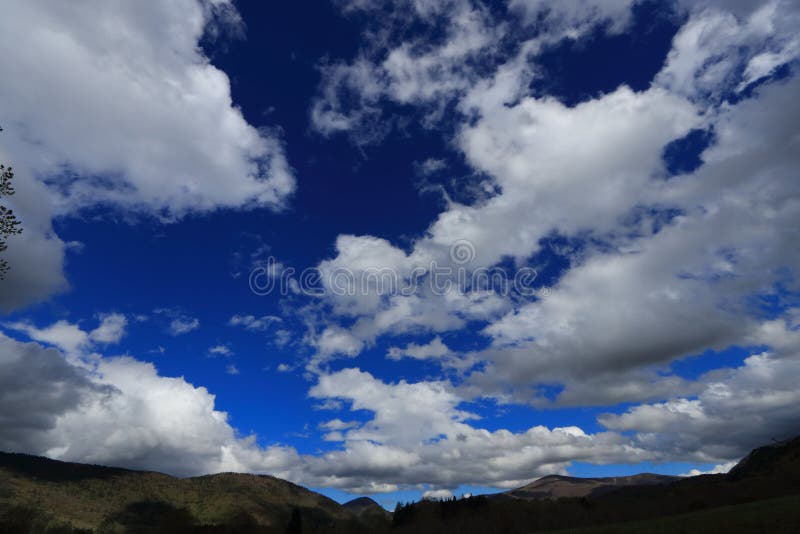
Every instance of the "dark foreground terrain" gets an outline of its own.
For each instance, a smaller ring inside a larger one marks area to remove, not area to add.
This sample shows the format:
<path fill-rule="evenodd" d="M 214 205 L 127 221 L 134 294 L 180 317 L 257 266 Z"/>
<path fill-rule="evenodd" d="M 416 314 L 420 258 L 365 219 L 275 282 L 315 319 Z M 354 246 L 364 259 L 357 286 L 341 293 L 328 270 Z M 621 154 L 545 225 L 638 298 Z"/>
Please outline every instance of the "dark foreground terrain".
<path fill-rule="evenodd" d="M 0 453 L 0 533 L 120 532 L 125 533 L 239 532 L 278 533 L 488 533 L 569 532 L 592 533 L 663 533 L 800 532 L 800 438 L 756 449 L 727 474 L 680 478 L 646 474 L 624 477 L 582 479 L 557 476 L 546 477 L 519 489 L 495 495 L 445 501 L 424 501 L 399 507 L 392 515 L 369 499 L 361 498 L 342 505 L 316 493 L 274 477 L 228 473 L 183 479 L 156 473 L 61 462 L 27 455 Z"/>

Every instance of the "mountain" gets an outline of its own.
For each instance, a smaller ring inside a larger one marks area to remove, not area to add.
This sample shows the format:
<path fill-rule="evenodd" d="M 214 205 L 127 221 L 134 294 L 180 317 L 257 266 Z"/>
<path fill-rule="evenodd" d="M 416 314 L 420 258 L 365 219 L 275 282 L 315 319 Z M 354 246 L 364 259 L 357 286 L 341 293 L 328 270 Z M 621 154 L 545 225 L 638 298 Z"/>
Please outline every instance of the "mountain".
<path fill-rule="evenodd" d="M 375 501 L 367 497 L 360 497 L 344 503 L 342 507 L 354 514 L 361 522 L 370 527 L 373 531 L 386 530 L 391 524 L 392 514 L 386 510 Z"/>
<path fill-rule="evenodd" d="M 671 483 L 681 478 L 679 477 L 646 473 L 629 476 L 594 478 L 581 478 L 557 475 L 552 475 L 541 478 L 525 486 L 499 494 L 520 499 L 531 499 L 573 497 L 584 497 L 592 495 L 598 495 L 622 487 L 656 485 Z"/>
<path fill-rule="evenodd" d="M 372 499 L 368 497 L 359 497 L 343 504 L 342 506 L 356 515 L 376 513 L 391 515 L 385 509 Z"/>
<path fill-rule="evenodd" d="M 783 477 L 792 473 L 800 473 L 800 436 L 789 440 L 773 443 L 753 450 L 729 471 L 728 476 L 733 479 L 761 477 Z"/>
<path fill-rule="evenodd" d="M 0 453 L 0 532 L 10 532 L 16 523 L 26 533 L 25 524 L 42 530 L 49 525 L 114 532 L 190 531 L 197 526 L 223 526 L 237 532 L 287 532 L 299 524 L 304 532 L 366 532 L 370 529 L 362 524 L 355 515 L 331 499 L 286 481 L 270 476 L 226 473 L 183 479 L 158 473 L 63 462 L 21 454 Z"/>

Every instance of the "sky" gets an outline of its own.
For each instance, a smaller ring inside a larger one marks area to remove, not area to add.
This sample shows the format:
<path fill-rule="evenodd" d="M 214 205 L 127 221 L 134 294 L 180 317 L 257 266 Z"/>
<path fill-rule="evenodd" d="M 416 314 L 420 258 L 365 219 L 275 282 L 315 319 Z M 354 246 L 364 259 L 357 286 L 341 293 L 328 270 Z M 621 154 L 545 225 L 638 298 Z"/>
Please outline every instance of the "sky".
<path fill-rule="evenodd" d="M 50 2 L 7 0 L 0 23 L 0 162 L 13 166 L 15 194 L 1 199 L 21 220 L 24 232 L 8 239 L 9 273 L 0 285 L 0 449 L 188 476 L 225 471 L 273 474 L 342 500 L 368 494 L 390 509 L 399 501 L 511 489 L 545 475 L 601 476 L 651 472 L 678 474 L 725 471 L 753 447 L 799 433 L 800 369 L 800 179 L 799 4 L 788 0 L 613 1 L 331 0 L 288 2 L 189 0 Z"/>

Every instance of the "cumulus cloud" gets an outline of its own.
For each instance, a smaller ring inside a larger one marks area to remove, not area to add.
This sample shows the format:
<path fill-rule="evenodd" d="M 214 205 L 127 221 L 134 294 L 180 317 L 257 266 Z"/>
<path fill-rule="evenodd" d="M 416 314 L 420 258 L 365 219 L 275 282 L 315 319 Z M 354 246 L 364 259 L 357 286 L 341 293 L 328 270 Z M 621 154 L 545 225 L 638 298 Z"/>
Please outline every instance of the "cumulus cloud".
<path fill-rule="evenodd" d="M 662 451 L 666 456 L 705 462 L 739 458 L 748 450 L 770 439 L 786 439 L 796 434 L 800 419 L 795 408 L 799 398 L 794 383 L 800 369 L 800 354 L 796 348 L 794 353 L 784 354 L 768 352 L 749 356 L 739 368 L 713 370 L 700 379 L 704 389 L 695 397 L 677 397 L 661 402 L 634 406 L 622 414 L 608 414 L 599 418 L 600 423 L 612 430 L 637 432 L 637 439 L 643 446 Z"/>
<path fill-rule="evenodd" d="M 224 28 L 241 23 L 231 3 L 226 1 L 162 1 L 134 7 L 118 1 L 71 4 L 42 4 L 20 1 L 6 3 L 0 26 L 0 47 L 17 52 L 0 57 L 0 68 L 6 75 L 0 91 L 0 102 L 4 110 L 2 162 L 16 167 L 16 194 L 8 200 L 25 228 L 23 234 L 16 237 L 6 256 L 12 267 L 6 283 L 0 285 L 0 308 L 9 311 L 39 302 L 69 287 L 63 273 L 67 246 L 52 229 L 52 217 L 73 215 L 84 207 L 102 205 L 173 220 L 189 212 L 208 212 L 221 208 L 282 207 L 296 184 L 277 130 L 260 130 L 247 123 L 232 101 L 228 76 L 212 65 L 198 44 L 205 31 L 212 38 Z"/>
<path fill-rule="evenodd" d="M 703 154 L 705 164 L 692 174 L 675 178 L 650 191 L 661 202 L 672 204 L 683 213 L 658 232 L 649 232 L 614 249 L 594 253 L 577 263 L 554 285 L 546 298 L 521 306 L 484 329 L 493 341 L 491 349 L 480 356 L 493 363 L 474 379 L 484 381 L 490 374 L 501 382 L 522 383 L 555 381 L 567 384 L 561 400 L 578 404 L 588 394 L 598 394 L 597 383 L 605 373 L 612 383 L 616 372 L 621 385 L 637 367 L 671 362 L 677 358 L 737 344 L 750 344 L 759 330 L 765 328 L 749 301 L 756 294 L 776 295 L 776 284 L 796 288 L 795 274 L 800 267 L 795 234 L 786 230 L 798 216 L 798 191 L 793 174 L 799 160 L 787 141 L 800 124 L 800 117 L 788 103 L 798 86 L 797 78 L 762 88 L 755 97 L 721 113 L 714 126 L 718 141 Z M 646 388 L 658 398 L 665 392 L 647 385 L 659 381 L 651 374 L 641 373 L 631 401 Z M 612 394 L 605 401 L 622 401 Z"/>
<path fill-rule="evenodd" d="M 0 100 L 7 103 L 6 126 L 14 159 L 31 167 L 36 173 L 45 177 L 60 213 L 69 213 L 88 204 L 109 203 L 168 217 L 223 207 L 260 206 L 279 207 L 295 185 L 278 137 L 249 126 L 231 100 L 229 79 L 203 55 L 198 43 L 210 21 L 220 22 L 217 12 L 231 13 L 227 2 L 206 3 L 189 0 L 132 7 L 116 1 L 74 5 L 38 4 L 20 1 L 6 5 L 0 36 L 4 48 L 18 50 L 0 60 L 0 68 L 9 75 L 0 92 Z"/>
<path fill-rule="evenodd" d="M 571 459 L 582 458 L 592 461 L 609 461 L 626 455 L 630 458 L 647 454 L 620 436 L 609 433 L 590 435 L 575 427 L 548 429 L 539 425 L 519 434 L 500 429 L 492 432 L 469 425 L 477 416 L 459 407 L 463 400 L 449 383 L 442 381 L 385 383 L 360 370 L 346 369 L 335 373 L 321 376 L 309 393 L 312 398 L 346 400 L 354 411 L 367 410 L 373 413 L 372 419 L 358 426 L 334 424 L 340 429 L 329 438 L 342 439 L 345 448 L 308 461 L 311 472 L 329 486 L 377 491 L 392 491 L 399 486 L 425 483 L 447 488 L 469 483 L 512 487 L 546 474 L 564 472 Z"/>
<path fill-rule="evenodd" d="M 319 359 L 322 360 L 334 355 L 355 356 L 359 354 L 364 345 L 364 343 L 344 329 L 336 326 L 331 326 L 326 328 L 314 342 L 317 349 Z"/>
<path fill-rule="evenodd" d="M 154 366 L 126 356 L 81 361 L 81 365 L 69 363 L 57 349 L 44 347 L 37 342 L 21 343 L 0 333 L 0 374 L 1 420 L 0 443 L 4 450 L 21 451 L 62 459 L 158 470 L 180 475 L 242 469 L 241 458 L 257 451 L 262 470 L 268 469 L 270 451 L 255 448 L 249 440 L 237 438 L 235 431 L 227 422 L 227 414 L 214 409 L 214 397 L 204 387 L 196 388 L 181 378 L 170 378 L 159 375 Z M 272 452 L 280 457 L 283 453 L 276 449 Z"/>
<path fill-rule="evenodd" d="M 48 326 L 40 328 L 29 322 L 23 321 L 8 323 L 6 327 L 23 332 L 32 340 L 43 342 L 56 347 L 70 354 L 78 354 L 90 349 L 98 344 L 103 345 L 118 343 L 124 335 L 127 319 L 124 315 L 116 313 L 108 313 L 99 315 L 100 324 L 90 332 L 81 328 L 79 324 L 70 322 L 66 320 L 60 320 Z"/>
<path fill-rule="evenodd" d="M 100 325 L 89 333 L 89 339 L 97 343 L 107 344 L 118 343 L 125 334 L 125 329 L 127 325 L 127 318 L 122 314 L 114 313 L 100 315 L 101 321 Z"/>
<path fill-rule="evenodd" d="M 44 453 L 57 442 L 47 434 L 58 423 L 59 417 L 69 410 L 78 409 L 86 397 L 108 395 L 111 390 L 90 380 L 82 370 L 67 363 L 58 351 L 33 342 L 20 343 L 0 333 L 0 418 L 2 422 L 0 434 L 0 448 L 9 451 L 17 450 Z"/>
<path fill-rule="evenodd" d="M 405 348 L 397 347 L 389 347 L 387 354 L 387 358 L 395 360 L 399 360 L 405 357 L 422 360 L 427 359 L 435 359 L 444 357 L 451 354 L 450 349 L 444 344 L 439 336 L 437 336 L 426 344 L 420 345 L 413 343 L 408 344 Z"/>

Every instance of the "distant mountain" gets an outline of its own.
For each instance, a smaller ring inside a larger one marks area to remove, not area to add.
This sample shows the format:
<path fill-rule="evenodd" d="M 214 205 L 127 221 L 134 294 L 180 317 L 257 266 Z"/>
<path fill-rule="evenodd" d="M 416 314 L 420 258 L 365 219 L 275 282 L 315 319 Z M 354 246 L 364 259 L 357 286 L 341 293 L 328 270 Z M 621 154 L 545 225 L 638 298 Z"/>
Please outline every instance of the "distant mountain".
<path fill-rule="evenodd" d="M 359 515 L 367 513 L 380 513 L 390 515 L 385 509 L 372 499 L 368 497 L 359 497 L 343 504 L 342 506 L 356 515 Z"/>
<path fill-rule="evenodd" d="M 391 523 L 392 514 L 386 510 L 371 498 L 365 497 L 360 497 L 344 503 L 342 507 L 354 514 L 361 522 L 377 531 L 388 528 Z"/>
<path fill-rule="evenodd" d="M 508 496 L 521 499 L 531 499 L 571 497 L 584 497 L 592 495 L 598 495 L 622 487 L 656 485 L 671 483 L 681 479 L 681 477 L 645 473 L 629 476 L 594 478 L 583 478 L 555 475 L 546 476 L 520 488 L 508 491 L 500 495 Z"/>

